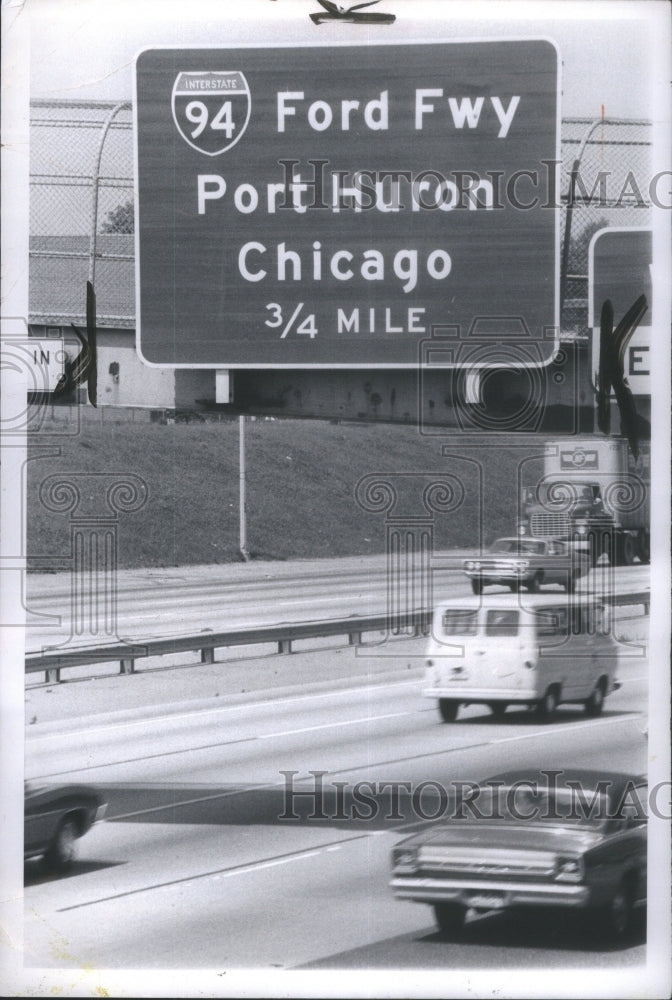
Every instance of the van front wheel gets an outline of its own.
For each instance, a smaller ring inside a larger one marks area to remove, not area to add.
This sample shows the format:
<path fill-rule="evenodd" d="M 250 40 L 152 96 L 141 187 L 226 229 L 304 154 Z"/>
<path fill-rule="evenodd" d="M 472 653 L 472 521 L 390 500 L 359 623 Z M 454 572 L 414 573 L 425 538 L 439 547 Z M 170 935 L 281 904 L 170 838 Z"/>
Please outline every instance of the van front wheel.
<path fill-rule="evenodd" d="M 439 710 L 441 717 L 444 722 L 453 722 L 456 720 L 460 703 L 454 700 L 442 698 L 443 699 L 439 699 Z"/>
<path fill-rule="evenodd" d="M 551 687 L 546 692 L 543 697 L 537 704 L 537 714 L 540 719 L 545 720 L 549 720 L 554 714 L 558 704 L 558 697 L 557 690 Z"/>

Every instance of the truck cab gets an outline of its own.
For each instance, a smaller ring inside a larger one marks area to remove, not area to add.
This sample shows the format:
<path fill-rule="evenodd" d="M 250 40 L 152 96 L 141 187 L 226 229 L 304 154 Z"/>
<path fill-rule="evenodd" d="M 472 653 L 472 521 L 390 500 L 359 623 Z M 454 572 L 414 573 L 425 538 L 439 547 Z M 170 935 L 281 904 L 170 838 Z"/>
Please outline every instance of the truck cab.
<path fill-rule="evenodd" d="M 593 566 L 604 553 L 613 564 L 631 564 L 637 556 L 644 563 L 650 559 L 649 492 L 648 480 L 650 474 L 648 448 L 644 447 L 637 461 L 632 459 L 625 439 L 595 437 L 546 442 L 543 477 L 535 484 L 522 487 L 518 532 L 522 536 L 560 539 L 588 548 Z"/>

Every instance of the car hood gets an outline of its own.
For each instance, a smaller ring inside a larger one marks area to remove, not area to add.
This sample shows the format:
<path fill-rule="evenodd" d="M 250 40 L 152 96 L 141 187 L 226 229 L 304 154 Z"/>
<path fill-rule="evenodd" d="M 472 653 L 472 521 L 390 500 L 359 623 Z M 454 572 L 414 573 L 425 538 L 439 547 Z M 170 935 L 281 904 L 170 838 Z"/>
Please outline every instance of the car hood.
<path fill-rule="evenodd" d="M 408 838 L 401 843 L 406 847 L 430 846 L 438 848 L 468 847 L 486 850 L 493 849 L 561 851 L 583 852 L 600 843 L 603 838 L 602 832 L 548 821 L 535 824 L 511 823 L 489 820 L 476 823 L 458 821 L 453 825 L 443 825 Z"/>
<path fill-rule="evenodd" d="M 24 784 L 24 797 L 26 802 L 38 798 L 66 798 L 70 796 L 89 799 L 93 802 L 102 802 L 104 798 L 100 790 L 94 786 L 76 783 L 60 784 L 43 784 L 27 780 Z"/>

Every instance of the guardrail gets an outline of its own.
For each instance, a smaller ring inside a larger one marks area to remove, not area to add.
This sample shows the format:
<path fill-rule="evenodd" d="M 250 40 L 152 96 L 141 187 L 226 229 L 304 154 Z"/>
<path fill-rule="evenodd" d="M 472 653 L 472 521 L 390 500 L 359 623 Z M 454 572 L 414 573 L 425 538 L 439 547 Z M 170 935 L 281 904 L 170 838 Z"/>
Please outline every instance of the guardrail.
<path fill-rule="evenodd" d="M 118 661 L 120 674 L 134 673 L 136 659 L 199 650 L 201 664 L 213 664 L 215 648 L 275 643 L 279 654 L 292 653 L 292 642 L 302 639 L 319 638 L 347 634 L 349 645 L 361 645 L 363 633 L 385 631 L 396 638 L 408 638 L 429 632 L 431 615 L 427 610 L 421 609 L 397 616 L 387 613 L 366 617 L 353 617 L 292 624 L 265 626 L 219 632 L 208 632 L 149 640 L 139 643 L 118 642 L 97 646 L 30 653 L 25 656 L 25 670 L 27 674 L 45 672 L 46 683 L 58 683 L 61 679 L 61 670 L 108 662 Z M 646 616 L 650 612 L 650 591 L 611 595 L 600 600 L 612 606 L 642 605 Z"/>

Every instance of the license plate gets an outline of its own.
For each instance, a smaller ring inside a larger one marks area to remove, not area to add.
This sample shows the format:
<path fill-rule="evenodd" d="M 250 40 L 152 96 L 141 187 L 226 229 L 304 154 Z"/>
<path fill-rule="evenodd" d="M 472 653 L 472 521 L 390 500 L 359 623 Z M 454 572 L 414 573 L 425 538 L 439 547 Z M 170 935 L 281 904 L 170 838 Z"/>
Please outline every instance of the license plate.
<path fill-rule="evenodd" d="M 474 893 L 468 895 L 466 901 L 468 905 L 476 909 L 485 909 L 489 910 L 498 909 L 504 909 L 507 905 L 507 899 L 505 893 Z"/>

